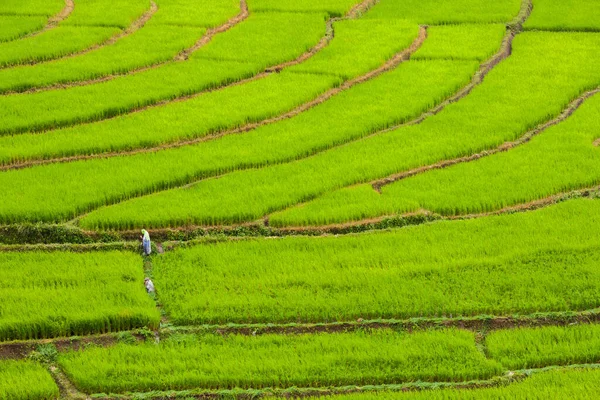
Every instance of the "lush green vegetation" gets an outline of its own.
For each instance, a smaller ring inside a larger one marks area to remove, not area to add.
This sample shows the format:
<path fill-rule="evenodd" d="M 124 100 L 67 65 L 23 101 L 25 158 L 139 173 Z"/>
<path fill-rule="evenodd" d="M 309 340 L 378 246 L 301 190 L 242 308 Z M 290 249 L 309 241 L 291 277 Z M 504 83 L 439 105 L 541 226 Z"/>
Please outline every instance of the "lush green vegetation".
<path fill-rule="evenodd" d="M 297 57 L 315 45 L 324 34 L 326 25 L 323 14 L 258 13 L 224 33 L 215 36 L 209 44 L 191 55 L 189 61 L 167 64 L 158 68 L 116 78 L 109 81 L 64 90 L 0 97 L 0 118 L 3 122 L 0 132 L 5 134 L 74 124 L 83 121 L 102 119 L 127 112 L 135 108 L 217 87 L 255 75 L 267 66 L 274 65 Z"/>
<path fill-rule="evenodd" d="M 559 113 L 571 100 L 585 90 L 600 85 L 600 70 L 588 62 L 593 52 L 600 51 L 600 35 L 575 33 L 528 33 L 517 36 L 512 57 L 501 64 L 487 76 L 485 82 L 464 99 L 447 107 L 444 111 L 418 125 L 413 125 L 351 143 L 299 161 L 254 170 L 238 171 L 217 180 L 205 180 L 182 190 L 174 190 L 138 199 L 97 211 L 85 219 L 83 223 L 93 227 L 130 227 L 147 226 L 159 227 L 189 223 L 199 225 L 231 224 L 255 220 L 275 211 L 306 201 L 339 188 L 380 178 L 447 159 L 463 156 L 495 147 L 508 140 L 514 140 L 538 124 Z M 290 224 L 285 215 L 276 215 L 269 221 L 276 226 Z M 340 127 L 344 122 L 357 128 L 360 120 L 356 119 L 336 121 Z M 369 120 L 381 119 L 381 115 L 369 115 Z M 548 86 L 549 78 L 554 84 Z"/>
<path fill-rule="evenodd" d="M 510 21 L 520 12 L 521 0 L 496 0 L 492 2 L 485 0 L 470 0 L 450 1 L 428 0 L 406 0 L 402 1 L 392 0 L 382 0 L 367 14 L 367 18 L 408 19 L 419 23 L 434 24 L 473 23 L 501 23 Z"/>
<path fill-rule="evenodd" d="M 474 346 L 474 335 L 470 332 L 455 330 L 432 331 L 409 334 L 385 330 L 369 332 L 299 335 L 230 336 L 204 335 L 199 337 L 180 335 L 173 336 L 159 344 L 120 345 L 110 348 L 93 348 L 59 355 L 59 363 L 78 388 L 88 393 L 188 389 L 195 388 L 222 389 L 226 388 L 305 387 L 376 384 L 415 381 L 457 381 L 488 378 L 501 372 L 501 367 L 497 362 L 486 359 Z"/>
<path fill-rule="evenodd" d="M 143 284 L 144 279 L 139 257 L 134 254 L 118 252 L 105 252 L 82 254 L 63 252 L 41 252 L 9 253 L 3 252 L 0 258 L 0 340 L 43 338 L 109 332 L 158 325 L 159 315 L 153 301 L 146 295 Z"/>
<path fill-rule="evenodd" d="M 59 398 L 59 389 L 47 370 L 40 365 L 27 361 L 10 361 L 0 360 L 0 400 L 50 400 Z"/>
<path fill-rule="evenodd" d="M 65 26 L 51 30 L 42 34 L 16 41 L 0 43 L 0 68 L 20 64 L 49 60 L 67 55 L 105 41 L 120 31 L 115 27 L 99 27 L 95 26 L 85 27 L 75 27 Z"/>
<path fill-rule="evenodd" d="M 101 122 L 38 134 L 28 134 L 0 137 L 0 161 L 5 162 L 35 158 L 46 158 L 76 154 L 118 150 L 149 146 L 171 141 L 199 137 L 221 130 L 234 128 L 248 122 L 258 121 L 278 115 L 312 99 L 327 89 L 339 84 L 341 80 L 333 74 L 329 76 L 320 72 L 319 66 L 330 65 L 339 69 L 339 74 L 347 78 L 381 65 L 403 46 L 408 47 L 416 35 L 417 25 L 395 24 L 384 38 L 373 32 L 382 33 L 383 29 L 362 30 L 363 24 L 354 25 L 359 21 L 345 21 L 340 27 L 336 26 L 336 36 L 329 47 L 311 58 L 316 68 L 309 68 L 314 74 L 299 73 L 296 67 L 291 68 L 294 74 L 284 71 L 244 85 L 230 87 L 183 102 L 178 102 Z M 369 56 L 348 65 L 348 57 L 353 57 L 353 48 L 361 44 L 370 48 Z M 372 58 L 379 64 L 373 64 Z"/>
<path fill-rule="evenodd" d="M 243 85 L 235 85 L 216 91 L 209 92 L 188 101 L 171 103 L 161 107 L 156 107 L 92 124 L 80 125 L 39 134 L 34 133 L 0 137 L 0 163 L 83 154 L 90 154 L 155 146 L 179 140 L 198 138 L 276 116 L 312 99 L 340 82 L 340 78 L 324 75 L 292 73 L 283 71 Z"/>
<path fill-rule="evenodd" d="M 341 93 L 330 100 L 294 118 L 240 135 L 231 135 L 220 139 L 178 149 L 134 156 L 44 166 L 0 173 L 0 180 L 5 189 L 0 209 L 3 221 L 21 220 L 25 217 L 34 220 L 53 220 L 72 217 L 91 208 L 177 182 L 188 181 L 193 177 L 214 174 L 238 166 L 260 165 L 265 158 L 275 161 L 304 154 L 306 149 L 317 148 L 365 135 L 371 132 L 414 117 L 439 102 L 466 82 L 477 66 L 470 62 L 433 61 L 408 63 L 390 73 Z M 159 166 L 160 174 L 139 174 L 151 165 Z M 45 185 L 54 192 L 60 191 L 62 196 L 50 196 L 38 185 Z M 42 175 L 59 173 L 60 178 L 44 182 Z M 245 149 L 232 158 L 231 148 Z M 314 136 L 314 126 L 324 133 L 320 136 Z M 16 178 L 20 184 L 14 186 L 8 182 Z M 42 196 L 43 200 L 35 206 L 36 196 Z M 358 125 L 352 122 L 362 120 L 366 123 Z M 19 201 L 9 200 L 16 195 Z M 332 113 L 336 113 L 339 117 L 331 118 Z M 377 99 L 372 99 L 373 93 L 377 93 Z M 77 176 L 66 178 L 71 173 Z M 31 205 L 39 210 L 33 211 Z"/>
<path fill-rule="evenodd" d="M 523 314 L 545 311 L 551 312 L 592 309 L 600 305 L 597 264 L 600 258 L 600 250 L 594 243 L 598 233 L 594 226 L 600 218 L 600 201 L 577 200 L 531 213 L 464 221 L 443 222 L 377 234 L 323 238 L 287 238 L 279 240 L 258 240 L 204 245 L 160 255 L 154 262 L 154 274 L 160 299 L 171 319 L 178 324 L 216 324 L 220 323 L 349 321 L 361 317 L 366 319 Z"/>
<path fill-rule="evenodd" d="M 27 16 L 5 15 L 0 15 L 0 43 L 13 40 L 40 29 L 46 24 L 47 18 L 44 16 Z"/>
<path fill-rule="evenodd" d="M 561 31 L 568 30 L 595 31 L 600 31 L 600 9 L 596 0 L 533 0 L 534 9 L 531 16 L 524 26 L 527 29 L 541 29 Z"/>
<path fill-rule="evenodd" d="M 598 397 L 599 390 L 598 383 L 600 379 L 600 370 L 594 369 L 569 369 L 567 370 L 558 370 L 536 373 L 524 380 L 497 387 L 476 389 L 437 389 L 412 392 L 372 392 L 324 397 L 320 400 L 420 400 L 424 399 L 431 400 L 495 400 L 499 399 L 510 400 L 543 400 L 557 398 L 580 400 L 591 400 Z"/>
<path fill-rule="evenodd" d="M 552 365 L 564 365 L 573 364 L 596 363 L 600 362 L 600 325 L 575 325 L 563 327 L 521 328 L 494 332 L 487 337 L 486 341 L 490 356 L 501 362 L 503 366 L 513 369 L 537 368 Z"/>
<path fill-rule="evenodd" d="M 464 60 L 474 60 L 483 61 L 489 58 L 499 49 L 507 28 L 502 24 L 460 24 L 458 25 L 452 25 L 432 26 L 427 28 L 427 39 L 424 44 L 412 57 L 412 59 L 437 59 L 442 58 Z"/>
<path fill-rule="evenodd" d="M 421 208 L 447 215 L 489 212 L 576 189 L 594 186 L 600 183 L 600 172 L 598 165 L 600 154 L 593 143 L 599 136 L 597 122 L 600 118 L 600 96 L 595 96 L 589 100 L 567 120 L 546 130 L 529 142 L 507 152 L 503 152 L 475 161 L 456 165 L 443 170 L 434 170 L 412 177 L 404 179 L 385 187 L 377 194 L 370 185 L 351 187 L 325 196 L 304 206 L 280 214 L 277 220 L 299 225 L 349 221 L 415 211 Z"/>

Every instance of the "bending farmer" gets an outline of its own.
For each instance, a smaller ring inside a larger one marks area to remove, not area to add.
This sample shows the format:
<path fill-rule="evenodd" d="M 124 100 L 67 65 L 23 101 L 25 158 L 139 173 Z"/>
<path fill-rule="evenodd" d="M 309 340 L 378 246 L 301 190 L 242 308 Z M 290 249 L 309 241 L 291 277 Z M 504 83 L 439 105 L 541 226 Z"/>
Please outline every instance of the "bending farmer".
<path fill-rule="evenodd" d="M 141 237 L 144 254 L 147 256 L 151 254 L 151 242 L 149 234 L 145 229 L 142 229 L 142 235 Z"/>

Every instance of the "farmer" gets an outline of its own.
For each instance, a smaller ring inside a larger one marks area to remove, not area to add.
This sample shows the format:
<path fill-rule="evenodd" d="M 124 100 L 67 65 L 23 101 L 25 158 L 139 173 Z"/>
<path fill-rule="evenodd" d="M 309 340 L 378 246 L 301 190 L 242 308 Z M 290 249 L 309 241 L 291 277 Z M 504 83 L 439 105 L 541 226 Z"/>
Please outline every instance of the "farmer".
<path fill-rule="evenodd" d="M 143 251 L 144 249 L 144 254 L 147 256 L 151 254 L 151 242 L 149 234 L 145 229 L 142 229 L 142 236 L 140 237 L 142 241 Z"/>
<path fill-rule="evenodd" d="M 146 289 L 148 293 L 153 293 L 155 292 L 155 288 L 153 283 L 149 278 L 145 278 L 144 282 Z"/>

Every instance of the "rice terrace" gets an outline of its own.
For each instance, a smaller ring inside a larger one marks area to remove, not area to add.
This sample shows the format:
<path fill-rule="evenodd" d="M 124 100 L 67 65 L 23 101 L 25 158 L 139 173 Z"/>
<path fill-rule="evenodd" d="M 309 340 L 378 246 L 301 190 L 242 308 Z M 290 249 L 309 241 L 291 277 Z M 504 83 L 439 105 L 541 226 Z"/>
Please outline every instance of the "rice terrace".
<path fill-rule="evenodd" d="M 234 399 L 397 400 L 438 399 L 599 399 L 600 391 L 600 0 L 0 0 L 0 400 L 103 399 Z"/>

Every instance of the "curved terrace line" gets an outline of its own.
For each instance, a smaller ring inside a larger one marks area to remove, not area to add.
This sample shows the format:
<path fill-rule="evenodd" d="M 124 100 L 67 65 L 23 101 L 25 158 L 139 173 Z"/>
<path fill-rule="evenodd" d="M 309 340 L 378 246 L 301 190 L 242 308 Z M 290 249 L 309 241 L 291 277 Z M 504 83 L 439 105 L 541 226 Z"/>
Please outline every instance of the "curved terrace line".
<path fill-rule="evenodd" d="M 389 177 L 372 182 L 371 184 L 375 191 L 381 192 L 381 188 L 385 186 L 406 178 L 432 170 L 446 168 L 457 164 L 469 162 L 485 157 L 509 150 L 528 142 L 533 138 L 549 128 L 562 122 L 569 118 L 587 99 L 600 92 L 600 87 L 596 89 L 586 92 L 567 105 L 567 106 L 557 117 L 546 122 L 527 132 L 518 139 L 511 142 L 506 142 L 494 149 L 487 150 L 467 156 L 454 159 L 448 160 L 396 174 Z M 594 142 L 595 145 L 600 144 L 600 138 Z"/>
<path fill-rule="evenodd" d="M 380 67 L 365 74 L 347 81 L 335 88 L 330 89 L 316 98 L 300 105 L 290 111 L 255 123 L 249 123 L 238 128 L 226 130 L 213 134 L 189 140 L 177 141 L 156 146 L 125 151 L 110 152 L 88 155 L 82 155 L 41 160 L 34 160 L 27 162 L 13 163 L 0 166 L 0 171 L 15 169 L 21 169 L 33 166 L 56 163 L 73 162 L 73 161 L 134 155 L 144 153 L 149 153 L 192 145 L 221 138 L 228 135 L 245 133 L 260 127 L 292 118 L 328 100 L 338 94 L 351 88 L 356 85 L 363 83 L 375 78 L 384 73 L 394 69 L 404 62 L 408 61 L 412 55 L 420 48 L 427 38 L 427 27 L 420 27 L 418 36 L 408 48 L 398 53 Z"/>
<path fill-rule="evenodd" d="M 114 73 L 97 78 L 64 83 L 60 83 L 37 87 L 24 90 L 8 90 L 0 93 L 0 96 L 15 94 L 29 94 L 54 90 L 66 89 L 73 87 L 85 86 L 108 81 L 124 76 L 131 75 L 158 68 L 165 65 L 181 61 L 186 61 L 192 53 L 207 45 L 215 35 L 226 32 L 233 27 L 247 19 L 249 13 L 246 0 L 240 0 L 240 13 L 218 27 L 208 29 L 205 33 L 192 47 L 183 50 L 171 59 L 148 66 L 137 68 L 121 73 Z M 152 12 L 146 21 L 140 26 L 136 30 L 142 27 L 158 9 L 155 3 L 151 2 L 156 9 L 150 10 L 145 14 Z M 83 54 L 107 45 L 105 44 L 77 54 L 63 57 L 61 59 Z"/>
<path fill-rule="evenodd" d="M 415 125 L 436 114 L 443 110 L 446 106 L 459 100 L 468 95 L 472 89 L 482 83 L 486 74 L 504 59 L 510 56 L 512 51 L 512 42 L 515 36 L 522 31 L 522 25 L 530 15 L 532 8 L 532 0 L 522 0 L 522 6 L 518 16 L 507 27 L 507 32 L 500 50 L 481 66 L 479 72 L 475 74 L 470 84 L 461 90 L 456 94 L 431 110 L 424 113 L 411 121 L 399 124 L 383 130 L 378 131 L 364 137 L 321 149 L 317 149 L 310 155 L 300 159 L 306 159 L 314 157 L 325 151 L 333 149 L 377 135 L 384 134 L 404 126 Z M 239 168 L 205 177 L 197 180 L 193 180 L 186 184 L 180 185 L 165 185 L 165 187 L 151 189 L 127 199 L 132 199 L 167 190 L 177 188 L 188 188 L 206 179 L 210 178 L 214 179 L 219 177 L 224 176 L 233 171 L 241 170 L 247 168 Z M 99 208 L 120 203 L 123 200 L 115 200 L 100 206 L 96 206 L 72 219 L 66 222 L 69 224 L 77 224 L 80 219 Z M 263 220 L 264 226 L 268 226 L 268 215 Z M 291 160 L 285 160 L 276 164 L 283 164 Z M 242 84 L 243 80 L 234 84 Z M 247 80 L 257 79 L 256 76 Z M 236 226 L 242 226 L 245 224 L 233 225 Z M 18 169 L 14 167 L 11 169 Z"/>
<path fill-rule="evenodd" d="M 214 88 L 202 90 L 193 94 L 181 96 L 173 99 L 159 101 L 152 104 L 130 109 L 107 118 L 99 117 L 92 117 L 83 122 L 75 123 L 72 121 L 56 124 L 52 129 L 42 128 L 34 128 L 31 129 L 23 128 L 10 133 L 12 134 L 25 133 L 38 133 L 56 129 L 68 126 L 83 125 L 106 120 L 113 119 L 121 115 L 131 114 L 149 109 L 155 107 L 159 107 L 170 103 L 189 100 L 207 93 L 243 84 L 263 78 L 275 72 L 280 72 L 283 68 L 296 65 L 308 59 L 327 46 L 333 38 L 333 29 L 326 31 L 325 36 L 320 40 L 318 44 L 292 61 L 287 61 L 274 66 L 268 67 L 263 71 L 249 78 L 244 79 L 228 84 Z M 249 15 L 243 11 L 239 15 L 230 21 L 236 20 L 240 17 L 238 21 L 220 32 L 215 33 L 221 33 L 229 29 L 246 18 Z M 340 20 L 340 18 L 330 18 L 327 23 L 331 21 Z M 246 0 L 240 0 L 242 5 L 246 7 Z M 161 65 L 161 64 L 145 68 L 150 69 L 155 68 Z M 364 0 L 363 3 L 369 3 L 374 0 Z M 142 70 L 137 70 L 134 72 L 142 72 Z M 341 19 L 348 19 L 347 16 Z"/>
<path fill-rule="evenodd" d="M 19 40 L 36 36 L 47 31 L 57 27 L 59 24 L 61 22 L 69 17 L 75 8 L 75 4 L 73 0 L 65 0 L 65 7 L 57 14 L 51 17 L 48 21 L 45 27 L 35 32 L 32 32 L 14 40 Z"/>
<path fill-rule="evenodd" d="M 157 4 L 153 1 L 151 1 L 150 8 L 128 27 L 120 32 L 101 43 L 96 44 L 82 50 L 49 60 L 33 60 L 0 68 L 0 70 L 4 69 L 8 69 L 25 65 L 35 65 L 53 61 L 66 59 L 80 56 L 101 48 L 112 45 L 118 41 L 134 33 L 143 27 L 152 17 L 158 9 Z M 13 91 L 5 91 L 7 92 L 0 93 L 0 95 L 7 95 L 21 92 Z M 53 27 L 55 27 L 58 23 L 57 21 Z M 43 30 L 37 33 L 43 32 Z"/>

